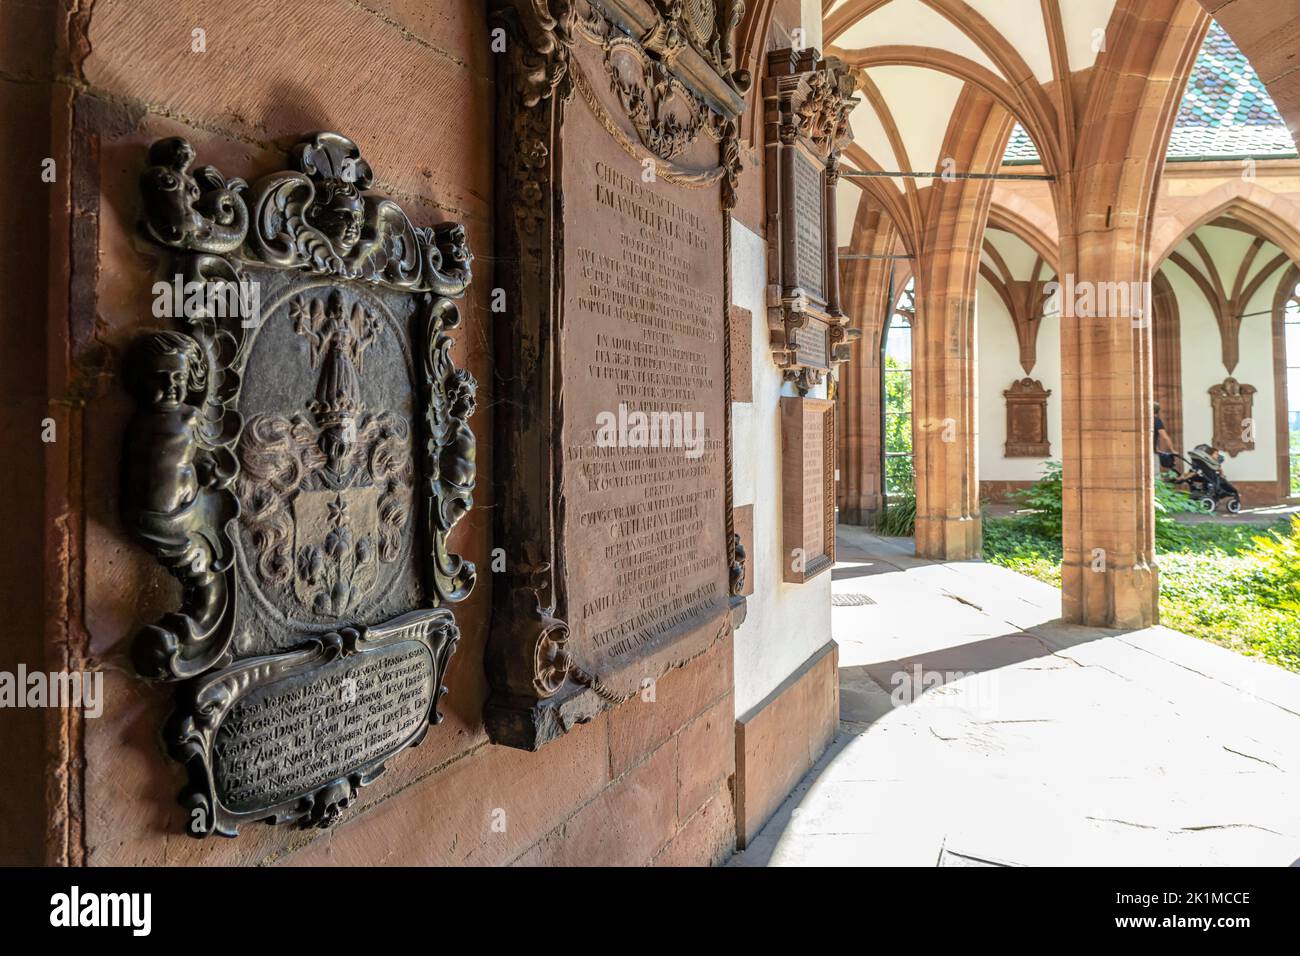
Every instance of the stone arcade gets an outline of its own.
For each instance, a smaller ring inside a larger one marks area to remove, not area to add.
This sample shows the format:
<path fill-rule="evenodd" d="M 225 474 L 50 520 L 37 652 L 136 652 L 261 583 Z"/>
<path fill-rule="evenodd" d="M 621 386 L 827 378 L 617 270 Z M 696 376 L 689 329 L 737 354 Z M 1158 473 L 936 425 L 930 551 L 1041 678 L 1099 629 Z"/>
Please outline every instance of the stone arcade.
<path fill-rule="evenodd" d="M 840 729 L 840 648 L 830 631 L 838 536 L 875 520 L 888 496 L 886 457 L 905 458 L 916 505 L 915 556 L 949 563 L 981 557 L 982 508 L 1061 460 L 1065 487 L 1061 617 L 1085 627 L 1141 629 L 1159 618 L 1151 441 L 1154 399 L 1179 451 L 1213 440 L 1239 474 L 1247 503 L 1285 504 L 1300 485 L 1291 376 L 1300 372 L 1300 170 L 1292 142 L 1206 143 L 1205 109 L 1179 112 L 1186 90 L 1208 102 L 1223 85 L 1198 81 L 1198 56 L 1250 59 L 1284 119 L 1300 123 L 1300 74 L 1288 64 L 1300 33 L 1268 0 L 392 0 L 205 4 L 202 53 L 185 3 L 0 4 L 0 36 L 12 37 L 0 75 L 0 118 L 11 162 L 0 196 L 12 222 L 0 262 L 0 418 L 9 484 L 0 502 L 0 598 L 10 613 L 0 671 L 95 688 L 82 707 L 1 706 L 0 863 L 75 865 L 716 865 L 751 846 Z M 906 374 L 908 449 L 888 450 L 884 384 Z M 914 342 L 906 368 L 887 367 L 891 338 Z"/>

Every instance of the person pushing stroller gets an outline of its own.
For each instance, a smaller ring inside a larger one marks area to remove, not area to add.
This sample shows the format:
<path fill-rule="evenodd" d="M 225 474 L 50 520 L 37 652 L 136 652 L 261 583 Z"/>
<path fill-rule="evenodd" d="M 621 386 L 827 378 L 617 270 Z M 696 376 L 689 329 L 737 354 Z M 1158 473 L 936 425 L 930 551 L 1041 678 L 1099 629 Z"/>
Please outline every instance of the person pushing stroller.
<path fill-rule="evenodd" d="M 1215 513 L 1219 502 L 1226 500 L 1226 508 L 1229 513 L 1236 514 L 1240 512 L 1241 502 L 1239 490 L 1224 475 L 1222 467 L 1224 456 L 1217 448 L 1208 444 L 1198 444 L 1189 453 L 1189 457 L 1182 460 L 1188 465 L 1188 469 L 1172 481 L 1177 486 L 1185 486 L 1189 494 L 1204 513 Z"/>
<path fill-rule="evenodd" d="M 1189 452 L 1189 458 L 1184 458 L 1176 453 L 1170 436 L 1160 415 L 1160 407 L 1157 402 L 1154 407 L 1154 444 L 1161 468 L 1171 473 L 1168 478 L 1175 486 L 1184 486 L 1199 508 L 1206 513 L 1216 512 L 1219 501 L 1227 500 L 1227 510 L 1234 515 L 1240 511 L 1241 503 L 1239 491 L 1225 476 L 1222 469 L 1224 455 L 1211 444 L 1199 444 Z M 1180 460 L 1188 466 L 1185 470 L 1179 471 L 1175 460 Z"/>

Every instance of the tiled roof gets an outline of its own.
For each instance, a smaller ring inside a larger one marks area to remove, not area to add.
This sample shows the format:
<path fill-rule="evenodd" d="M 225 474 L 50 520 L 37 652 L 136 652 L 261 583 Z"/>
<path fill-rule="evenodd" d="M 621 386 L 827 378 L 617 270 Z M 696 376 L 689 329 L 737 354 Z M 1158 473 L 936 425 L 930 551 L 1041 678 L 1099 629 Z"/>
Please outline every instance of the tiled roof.
<path fill-rule="evenodd" d="M 1296 147 L 1274 103 L 1254 69 L 1225 31 L 1215 21 L 1210 28 L 1196 62 L 1176 120 L 1167 155 L 1172 160 L 1206 157 L 1295 157 Z M 1037 149 L 1022 127 L 1017 123 L 1004 157 L 1004 163 L 1031 163 L 1039 160 Z"/>

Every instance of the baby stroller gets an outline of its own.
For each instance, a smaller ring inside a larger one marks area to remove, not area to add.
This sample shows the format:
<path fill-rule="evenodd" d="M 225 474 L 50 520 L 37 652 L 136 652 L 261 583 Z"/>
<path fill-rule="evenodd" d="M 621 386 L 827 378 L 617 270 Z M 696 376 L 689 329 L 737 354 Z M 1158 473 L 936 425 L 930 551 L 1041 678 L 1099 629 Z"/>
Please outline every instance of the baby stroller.
<path fill-rule="evenodd" d="M 1185 485 L 1189 494 L 1204 513 L 1212 513 L 1216 511 L 1219 502 L 1227 499 L 1226 510 L 1233 514 L 1239 513 L 1242 505 L 1238 489 L 1228 481 L 1222 470 L 1223 455 L 1210 445 L 1199 444 L 1189 452 L 1189 458 L 1181 458 L 1189 467 L 1189 471 L 1174 480 L 1174 485 Z"/>

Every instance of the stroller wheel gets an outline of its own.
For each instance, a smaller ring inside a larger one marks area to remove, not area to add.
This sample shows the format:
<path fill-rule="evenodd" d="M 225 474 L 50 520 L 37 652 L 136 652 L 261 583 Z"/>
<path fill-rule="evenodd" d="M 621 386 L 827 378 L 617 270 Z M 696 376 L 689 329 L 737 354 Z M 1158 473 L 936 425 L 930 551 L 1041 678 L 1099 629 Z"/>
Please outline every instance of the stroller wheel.
<path fill-rule="evenodd" d="M 1215 512 L 1217 507 L 1217 503 L 1213 497 L 1202 497 L 1195 500 L 1203 513 L 1210 514 Z"/>
<path fill-rule="evenodd" d="M 1228 500 L 1226 507 L 1229 513 L 1234 514 L 1238 514 L 1241 509 L 1241 501 L 1239 497 L 1233 497 Z"/>

